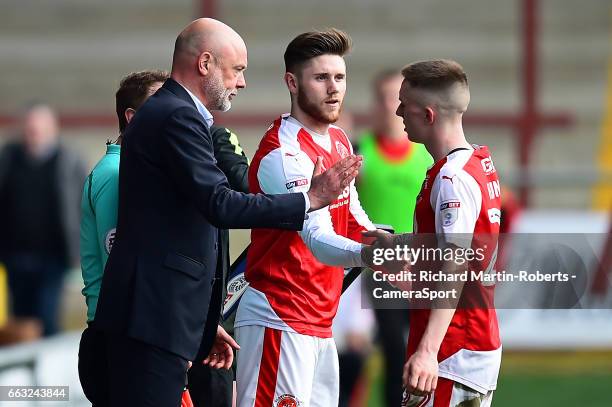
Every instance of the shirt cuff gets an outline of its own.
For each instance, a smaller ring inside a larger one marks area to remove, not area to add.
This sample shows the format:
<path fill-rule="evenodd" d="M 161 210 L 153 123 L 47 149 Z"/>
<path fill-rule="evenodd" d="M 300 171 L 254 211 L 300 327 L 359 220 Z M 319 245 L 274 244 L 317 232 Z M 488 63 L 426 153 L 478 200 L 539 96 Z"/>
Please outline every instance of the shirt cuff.
<path fill-rule="evenodd" d="M 305 209 L 306 219 L 308 215 L 307 214 L 311 207 L 309 198 L 307 194 L 307 192 L 302 192 L 303 195 L 305 200 Z"/>
<path fill-rule="evenodd" d="M 359 243 L 358 245 L 353 248 L 352 247 L 353 258 L 354 264 L 358 264 L 357 268 L 358 267 L 367 267 L 367 266 L 363 261 L 361 257 L 361 252 L 364 246 L 364 244 Z"/>

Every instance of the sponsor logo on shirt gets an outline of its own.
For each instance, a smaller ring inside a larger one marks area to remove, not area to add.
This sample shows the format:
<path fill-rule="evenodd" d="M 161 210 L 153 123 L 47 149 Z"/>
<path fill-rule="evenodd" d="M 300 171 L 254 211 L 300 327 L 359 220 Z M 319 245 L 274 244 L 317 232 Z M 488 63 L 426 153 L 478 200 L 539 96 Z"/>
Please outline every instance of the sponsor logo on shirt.
<path fill-rule="evenodd" d="M 350 186 L 347 186 L 343 191 L 338 197 L 337 200 L 339 200 L 349 198 L 350 194 Z"/>
<path fill-rule="evenodd" d="M 491 223 L 496 223 L 501 224 L 501 213 L 500 209 L 496 208 L 492 208 L 488 210 L 488 216 Z"/>
<path fill-rule="evenodd" d="M 309 182 L 308 179 L 304 178 L 303 179 L 299 179 L 287 182 L 286 184 L 286 188 L 289 190 L 293 188 L 301 186 L 308 185 Z"/>
<path fill-rule="evenodd" d="M 491 157 L 488 157 L 481 160 L 481 164 L 482 168 L 486 175 L 488 175 L 492 174 L 496 172 L 496 170 L 493 164 Z"/>
<path fill-rule="evenodd" d="M 450 202 L 445 202 L 441 204 L 440 209 L 441 210 L 447 209 L 450 208 L 460 208 L 461 204 L 460 202 L 456 201 L 448 201 Z"/>
<path fill-rule="evenodd" d="M 346 200 L 339 201 L 333 204 L 329 205 L 329 210 L 331 210 L 336 209 L 345 205 L 349 204 L 349 199 L 344 199 Z"/>
<path fill-rule="evenodd" d="M 105 244 L 104 244 L 107 255 L 110 254 L 113 245 L 115 241 L 116 229 L 117 228 L 111 228 L 107 233 L 105 239 Z"/>
<path fill-rule="evenodd" d="M 456 221 L 458 217 L 459 209 L 461 207 L 461 203 L 458 201 L 445 201 L 440 206 L 440 218 L 444 227 L 452 226 Z"/>

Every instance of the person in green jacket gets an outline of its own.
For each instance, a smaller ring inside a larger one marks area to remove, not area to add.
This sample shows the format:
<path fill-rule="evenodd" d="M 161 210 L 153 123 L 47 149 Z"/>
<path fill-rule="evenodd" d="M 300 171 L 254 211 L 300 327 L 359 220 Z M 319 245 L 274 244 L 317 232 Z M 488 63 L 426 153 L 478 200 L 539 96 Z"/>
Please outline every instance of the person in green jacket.
<path fill-rule="evenodd" d="M 405 131 L 402 119 L 395 114 L 399 104 L 398 94 L 403 78 L 399 70 L 392 69 L 381 72 L 375 76 L 372 85 L 373 100 L 372 115 L 372 129 L 361 136 L 357 147 L 358 151 L 363 157 L 363 165 L 357 183 L 357 188 L 362 206 L 374 223 L 392 225 L 396 233 L 405 233 L 412 232 L 416 198 L 420 190 L 427 170 L 433 163 L 433 159 L 422 144 L 411 143 Z M 396 406 L 401 404 L 402 396 L 401 392 L 402 384 L 403 360 L 397 357 L 405 352 L 408 323 L 408 312 L 404 309 L 375 309 L 374 310 L 378 326 L 378 338 L 381 344 L 385 362 L 384 405 Z"/>
<path fill-rule="evenodd" d="M 361 203 L 374 223 L 393 225 L 396 233 L 406 233 L 412 231 L 415 202 L 425 176 L 426 170 L 433 164 L 433 160 L 422 144 L 412 143 L 408 138 L 401 119 L 394 114 L 400 102 L 397 97 L 402 80 L 401 72 L 394 70 L 378 73 L 373 82 L 373 129 L 361 135 L 358 145 L 359 153 L 363 155 L 364 163 L 359 175 L 358 190 Z"/>
<path fill-rule="evenodd" d="M 93 169 L 85 181 L 82 194 L 81 207 L 80 244 L 81 267 L 84 286 L 82 292 L 85 297 L 87 306 L 87 327 L 84 331 L 80 341 L 78 366 L 81 383 L 86 397 L 96 406 L 108 405 L 107 392 L 104 385 L 106 379 L 104 368 L 106 361 L 104 335 L 95 328 L 95 314 L 105 265 L 113 244 L 117 222 L 118 188 L 121 135 L 139 107 L 163 85 L 169 74 L 163 71 L 143 71 L 130 74 L 123 79 L 116 94 L 116 110 L 119 122 L 119 137 L 113 142 L 107 141 L 106 153 Z"/>

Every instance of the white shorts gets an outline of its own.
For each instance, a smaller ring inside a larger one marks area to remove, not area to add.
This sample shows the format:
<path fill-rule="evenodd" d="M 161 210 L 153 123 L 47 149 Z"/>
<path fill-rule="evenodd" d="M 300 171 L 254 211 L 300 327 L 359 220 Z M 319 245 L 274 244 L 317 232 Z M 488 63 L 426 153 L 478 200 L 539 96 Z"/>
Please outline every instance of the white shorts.
<path fill-rule="evenodd" d="M 237 407 L 329 407 L 338 405 L 339 391 L 339 372 L 337 351 L 333 338 L 321 338 L 255 325 L 237 327 L 235 333 L 237 341 L 241 348 L 237 354 Z"/>

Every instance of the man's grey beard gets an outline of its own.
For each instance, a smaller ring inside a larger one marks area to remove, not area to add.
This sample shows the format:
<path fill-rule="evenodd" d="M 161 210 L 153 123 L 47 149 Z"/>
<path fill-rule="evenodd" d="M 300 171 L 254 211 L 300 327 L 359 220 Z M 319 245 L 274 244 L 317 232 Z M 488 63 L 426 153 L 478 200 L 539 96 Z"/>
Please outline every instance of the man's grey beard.
<path fill-rule="evenodd" d="M 228 112 L 231 108 L 231 101 L 228 99 L 232 92 L 232 90 L 224 88 L 223 82 L 220 76 L 214 76 L 208 84 L 207 91 L 207 98 L 210 102 L 211 108 L 213 110 L 218 110 L 224 112 Z"/>

